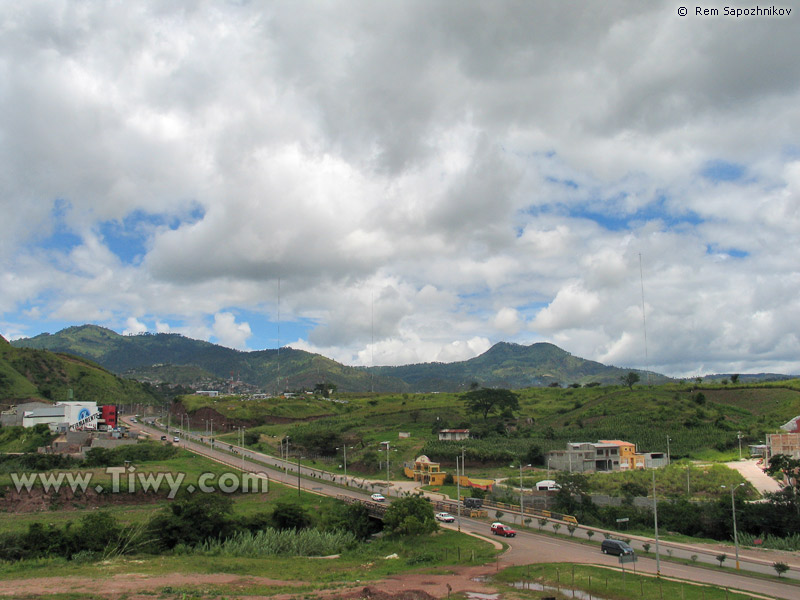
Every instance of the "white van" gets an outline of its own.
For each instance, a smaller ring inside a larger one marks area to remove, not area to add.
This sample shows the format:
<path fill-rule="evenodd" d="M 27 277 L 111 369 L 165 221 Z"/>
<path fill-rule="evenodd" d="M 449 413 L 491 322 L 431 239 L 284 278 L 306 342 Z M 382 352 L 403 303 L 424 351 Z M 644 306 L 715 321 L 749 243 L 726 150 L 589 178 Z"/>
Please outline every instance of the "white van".
<path fill-rule="evenodd" d="M 561 487 L 553 480 L 543 480 L 536 483 L 536 491 L 558 491 Z"/>

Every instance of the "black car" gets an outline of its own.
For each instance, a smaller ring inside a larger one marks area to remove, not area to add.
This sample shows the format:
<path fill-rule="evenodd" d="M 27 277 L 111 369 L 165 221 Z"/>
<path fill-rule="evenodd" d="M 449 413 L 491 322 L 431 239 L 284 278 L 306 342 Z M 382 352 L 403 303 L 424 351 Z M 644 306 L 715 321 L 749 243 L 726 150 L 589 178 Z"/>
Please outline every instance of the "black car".
<path fill-rule="evenodd" d="M 160 441 L 167 441 L 168 439 L 166 435 L 162 435 L 160 439 L 162 440 Z"/>
<path fill-rule="evenodd" d="M 606 554 L 619 555 L 630 555 L 634 554 L 634 550 L 626 543 L 620 540 L 606 539 L 601 543 L 601 551 Z"/>

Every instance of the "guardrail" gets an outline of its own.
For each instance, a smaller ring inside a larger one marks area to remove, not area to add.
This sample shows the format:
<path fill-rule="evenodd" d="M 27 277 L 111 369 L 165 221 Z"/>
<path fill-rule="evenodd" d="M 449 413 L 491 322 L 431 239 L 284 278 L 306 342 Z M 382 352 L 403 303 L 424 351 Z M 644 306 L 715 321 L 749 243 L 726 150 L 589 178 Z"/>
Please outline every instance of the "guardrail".
<path fill-rule="evenodd" d="M 523 516 L 528 515 L 534 517 L 553 519 L 577 525 L 578 521 L 575 516 L 547 510 L 524 507 Z M 492 508 L 502 510 L 518 512 L 521 511 L 519 505 L 489 501 L 484 500 L 483 503 L 483 510 L 470 509 L 464 506 L 463 500 L 461 504 L 462 512 L 469 511 L 485 514 L 474 515 L 470 513 L 470 516 L 487 516 L 485 508 Z M 458 510 L 458 503 L 455 501 L 440 500 L 434 502 L 434 506 L 439 510 L 447 511 L 452 513 Z"/>

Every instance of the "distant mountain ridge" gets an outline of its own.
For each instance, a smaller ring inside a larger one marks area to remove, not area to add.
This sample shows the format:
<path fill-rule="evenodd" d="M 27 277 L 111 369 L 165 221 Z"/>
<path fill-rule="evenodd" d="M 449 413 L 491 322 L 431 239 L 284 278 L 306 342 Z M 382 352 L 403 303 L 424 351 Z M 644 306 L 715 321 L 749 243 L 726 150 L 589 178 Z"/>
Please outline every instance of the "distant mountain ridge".
<path fill-rule="evenodd" d="M 243 352 L 175 334 L 145 334 L 124 336 L 95 324 L 67 328 L 55 334 L 45 334 L 13 341 L 13 346 L 62 352 L 88 358 L 115 373 L 138 379 L 151 379 L 159 370 L 173 373 L 182 369 L 181 376 L 188 377 L 190 372 L 211 374 L 220 380 L 240 380 L 269 392 L 283 391 L 278 389 L 313 388 L 316 383 L 333 383 L 342 391 L 365 392 L 441 392 L 465 390 L 473 382 L 489 387 L 521 388 L 554 384 L 619 383 L 620 377 L 632 370 L 638 373 L 643 381 L 648 380 L 646 372 L 609 366 L 574 356 L 551 343 L 536 343 L 528 346 L 504 342 L 497 343 L 484 353 L 469 360 L 451 363 L 426 363 L 400 366 L 367 368 L 346 366 L 320 355 L 289 348 Z M 649 378 L 652 383 L 662 383 L 671 379 L 651 371 Z"/>

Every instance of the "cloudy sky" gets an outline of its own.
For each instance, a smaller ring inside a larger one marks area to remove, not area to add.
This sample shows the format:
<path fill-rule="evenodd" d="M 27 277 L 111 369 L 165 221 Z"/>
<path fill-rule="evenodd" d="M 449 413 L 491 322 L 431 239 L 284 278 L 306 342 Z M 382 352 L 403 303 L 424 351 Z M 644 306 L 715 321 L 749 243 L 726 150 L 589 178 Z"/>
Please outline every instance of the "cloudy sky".
<path fill-rule="evenodd" d="M 576 355 L 619 366 L 647 368 L 678 376 L 718 372 L 800 372 L 800 7 L 783 17 L 707 17 L 678 15 L 679 2 L 249 1 L 80 2 L 27 0 L 0 4 L 0 333 L 10 340 L 91 322 L 125 333 L 170 331 L 249 351 L 289 344 L 351 364 L 397 364 L 470 359 L 499 341 L 554 343 Z"/>

